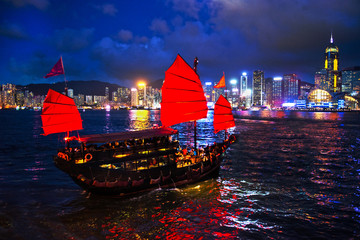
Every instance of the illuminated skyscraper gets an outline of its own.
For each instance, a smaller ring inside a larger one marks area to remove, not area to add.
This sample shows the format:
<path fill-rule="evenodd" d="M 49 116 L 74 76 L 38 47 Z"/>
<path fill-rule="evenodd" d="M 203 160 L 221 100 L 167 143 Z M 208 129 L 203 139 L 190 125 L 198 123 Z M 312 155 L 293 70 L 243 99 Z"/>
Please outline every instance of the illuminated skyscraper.
<path fill-rule="evenodd" d="M 316 89 L 320 89 L 322 90 L 329 91 L 330 87 L 330 85 L 328 81 L 327 80 L 327 70 L 325 69 L 323 69 L 315 73 L 315 85 Z"/>
<path fill-rule="evenodd" d="M 117 91 L 118 101 L 125 104 L 130 104 L 131 98 L 130 93 L 131 93 L 129 88 L 118 88 Z"/>
<path fill-rule="evenodd" d="M 153 103 L 154 97 L 153 90 L 152 86 L 146 85 L 145 90 L 145 94 L 146 94 L 145 98 L 144 105 L 145 106 L 150 108 L 153 107 Z"/>
<path fill-rule="evenodd" d="M 71 97 L 69 98 L 74 98 L 74 90 L 72 89 L 68 89 L 68 95 L 67 96 Z"/>
<path fill-rule="evenodd" d="M 105 87 L 105 101 L 109 101 L 110 100 L 109 97 L 109 87 Z"/>
<path fill-rule="evenodd" d="M 13 84 L 6 83 L 8 84 L 2 84 L 2 96 L 1 94 L 2 99 L 2 103 L 3 107 L 8 108 L 12 108 L 16 107 L 15 98 L 16 86 Z"/>
<path fill-rule="evenodd" d="M 143 107 L 146 106 L 146 102 L 147 98 L 146 100 L 147 95 L 146 93 L 147 87 L 146 89 L 146 84 L 142 82 L 141 82 L 139 83 L 138 84 L 137 94 L 138 96 L 138 105 L 143 106 Z M 134 106 L 133 104 L 132 106 Z"/>
<path fill-rule="evenodd" d="M 91 95 L 86 95 L 85 99 L 86 103 L 86 104 L 91 105 L 93 104 L 93 96 Z"/>
<path fill-rule="evenodd" d="M 271 105 L 273 100 L 272 101 L 273 87 L 273 78 L 266 78 L 265 81 L 265 104 L 267 105 Z"/>
<path fill-rule="evenodd" d="M 327 73 L 326 76 L 326 81 L 327 81 L 329 85 L 329 89 L 323 89 L 329 92 L 341 92 L 341 80 L 339 77 L 339 51 L 338 47 L 334 44 L 332 35 L 331 33 L 330 43 L 326 49 L 325 52 L 325 68 Z"/>
<path fill-rule="evenodd" d="M 263 105 L 263 98 L 265 85 L 264 78 L 264 72 L 260 70 L 257 70 L 253 72 L 253 79 L 252 86 L 253 90 L 252 99 L 252 105 Z"/>
<path fill-rule="evenodd" d="M 352 67 L 346 68 L 342 70 L 342 91 L 348 93 L 352 95 L 359 95 L 360 91 L 360 66 L 356 66 L 358 67 Z"/>
<path fill-rule="evenodd" d="M 281 77 L 275 77 L 273 78 L 272 97 L 272 102 L 273 106 L 278 107 L 280 107 L 283 102 L 282 94 L 283 92 L 282 87 L 283 89 L 283 78 Z"/>
<path fill-rule="evenodd" d="M 204 89 L 205 95 L 207 102 L 212 102 L 213 100 L 212 96 L 213 94 L 212 95 L 213 89 L 212 82 L 205 82 L 205 86 L 203 87 Z"/>
<path fill-rule="evenodd" d="M 246 72 L 243 72 L 240 79 L 240 96 L 243 96 L 245 93 L 247 89 L 248 76 Z"/>
<path fill-rule="evenodd" d="M 284 102 L 293 103 L 294 103 L 294 101 L 298 99 L 300 92 L 300 80 L 296 74 L 285 74 L 283 78 L 283 98 Z"/>
<path fill-rule="evenodd" d="M 131 106 L 134 106 L 132 107 L 139 105 L 138 92 L 139 91 L 135 88 L 132 88 L 131 91 Z"/>

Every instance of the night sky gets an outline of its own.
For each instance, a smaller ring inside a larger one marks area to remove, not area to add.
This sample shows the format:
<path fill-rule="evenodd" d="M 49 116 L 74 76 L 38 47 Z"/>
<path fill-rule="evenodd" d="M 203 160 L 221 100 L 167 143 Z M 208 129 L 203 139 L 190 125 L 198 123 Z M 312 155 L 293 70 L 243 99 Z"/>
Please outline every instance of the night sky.
<path fill-rule="evenodd" d="M 314 83 L 314 73 L 324 66 L 324 50 L 329 43 L 331 31 L 340 52 L 340 68 L 355 66 L 360 66 L 360 0 L 190 0 L 130 0 L 112 1 L 88 0 L 84 1 L 68 0 L 0 0 L 0 44 L 1 48 L 0 67 L 0 83 L 26 84 L 31 83 L 49 83 L 63 80 L 63 75 L 47 79 L 43 78 L 62 55 L 67 80 L 95 80 L 106 81 L 129 87 L 135 86 L 136 81 L 143 79 L 149 82 L 164 78 L 166 69 L 171 65 L 178 52 L 191 66 L 196 55 L 199 59 L 198 72 L 202 81 L 219 81 L 224 70 L 227 79 L 238 78 L 243 71 L 251 72 L 258 69 L 265 71 L 265 78 L 296 72 L 302 80 Z"/>

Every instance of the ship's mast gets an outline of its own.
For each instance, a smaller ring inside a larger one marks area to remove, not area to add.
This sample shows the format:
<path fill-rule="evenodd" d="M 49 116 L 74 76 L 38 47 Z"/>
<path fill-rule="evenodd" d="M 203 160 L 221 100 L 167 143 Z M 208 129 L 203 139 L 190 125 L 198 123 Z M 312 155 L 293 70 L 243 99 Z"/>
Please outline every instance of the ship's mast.
<path fill-rule="evenodd" d="M 64 66 L 63 65 L 62 56 L 59 58 L 61 58 L 61 62 L 64 76 L 65 86 L 65 95 L 68 96 L 68 89 L 66 77 L 65 72 Z"/>
<path fill-rule="evenodd" d="M 194 120 L 194 149 L 197 154 L 197 131 L 196 124 L 196 120 Z M 194 68 L 193 66 L 195 73 L 197 73 L 197 68 L 198 62 L 199 62 L 197 57 L 195 57 L 194 62 Z"/>

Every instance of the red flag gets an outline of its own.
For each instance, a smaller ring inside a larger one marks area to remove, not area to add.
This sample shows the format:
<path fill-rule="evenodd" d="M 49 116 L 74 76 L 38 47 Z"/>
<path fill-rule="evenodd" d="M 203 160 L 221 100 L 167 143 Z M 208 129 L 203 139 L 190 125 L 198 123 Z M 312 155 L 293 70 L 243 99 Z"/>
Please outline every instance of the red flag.
<path fill-rule="evenodd" d="M 215 88 L 221 88 L 225 87 L 225 75 L 224 72 L 222 77 L 216 86 L 213 87 Z"/>
<path fill-rule="evenodd" d="M 51 70 L 46 76 L 43 77 L 46 78 L 47 78 L 59 75 L 64 74 L 64 70 L 63 66 L 62 57 L 60 57 L 60 59 L 58 61 Z"/>

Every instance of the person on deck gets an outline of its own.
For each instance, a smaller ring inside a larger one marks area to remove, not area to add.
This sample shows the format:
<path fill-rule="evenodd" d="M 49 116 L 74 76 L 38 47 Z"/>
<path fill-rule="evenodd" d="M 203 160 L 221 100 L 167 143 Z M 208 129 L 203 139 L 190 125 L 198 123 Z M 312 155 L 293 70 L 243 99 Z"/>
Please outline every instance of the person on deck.
<path fill-rule="evenodd" d="M 184 148 L 183 147 L 182 152 L 184 156 L 187 155 L 187 148 Z"/>

